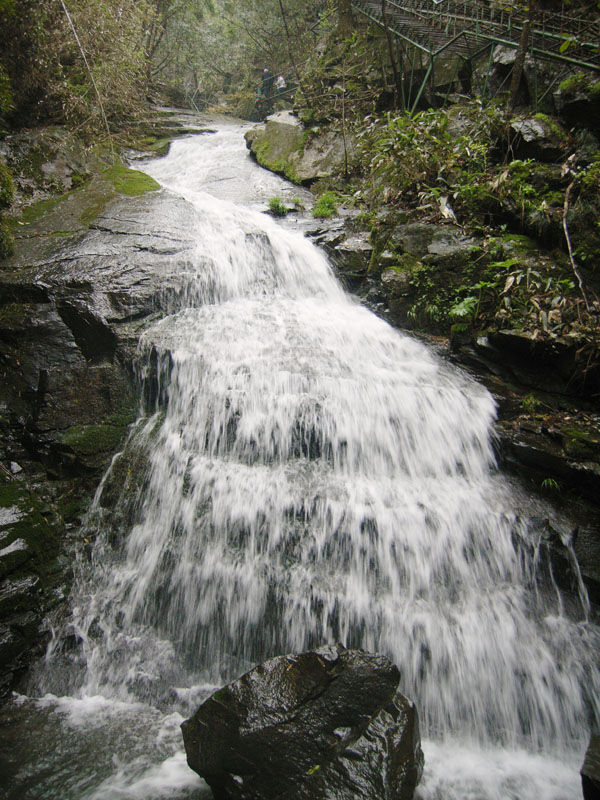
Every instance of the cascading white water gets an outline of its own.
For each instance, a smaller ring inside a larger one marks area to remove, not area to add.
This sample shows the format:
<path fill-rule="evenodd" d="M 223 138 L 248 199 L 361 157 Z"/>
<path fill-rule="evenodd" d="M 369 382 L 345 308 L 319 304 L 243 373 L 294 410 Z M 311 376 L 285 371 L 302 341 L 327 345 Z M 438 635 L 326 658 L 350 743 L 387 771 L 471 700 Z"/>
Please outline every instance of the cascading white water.
<path fill-rule="evenodd" d="M 221 183 L 219 199 L 210 194 L 223 169 L 260 171 L 248 163 L 239 127 L 226 125 L 215 135 L 177 142 L 168 158 L 149 164 L 146 171 L 197 206 L 197 274 L 192 275 L 182 308 L 147 330 L 139 346 L 141 374 L 158 352 L 159 405 L 152 416 L 141 419 L 128 445 L 149 451 L 148 475 L 133 509 L 134 523 L 127 533 L 106 529 L 100 490 L 97 510 L 99 535 L 92 573 L 81 576 L 73 625 L 83 643 L 85 673 L 78 690 L 81 696 L 101 695 L 128 703 L 140 698 L 169 705 L 169 689 L 181 697 L 199 680 L 217 683 L 269 656 L 335 640 L 388 654 L 401 669 L 403 691 L 417 702 L 425 735 L 431 738 L 422 798 L 577 798 L 576 762 L 600 693 L 593 629 L 585 620 L 569 621 L 558 602 L 549 606 L 535 589 L 536 570 L 526 522 L 517 512 L 514 495 L 495 470 L 491 441 L 495 407 L 488 392 L 461 373 L 444 365 L 421 344 L 391 328 L 342 292 L 323 255 L 306 240 L 253 209 L 231 205 L 227 183 Z M 254 184 L 247 186 L 246 206 L 261 197 Z M 525 754 L 539 747 L 551 758 Z"/>

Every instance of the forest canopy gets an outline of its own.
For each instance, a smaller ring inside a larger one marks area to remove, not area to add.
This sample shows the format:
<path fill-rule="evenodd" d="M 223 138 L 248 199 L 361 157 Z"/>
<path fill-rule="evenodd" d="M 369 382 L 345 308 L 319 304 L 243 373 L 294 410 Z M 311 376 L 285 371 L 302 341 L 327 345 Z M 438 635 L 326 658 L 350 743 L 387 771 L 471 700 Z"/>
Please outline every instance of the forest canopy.
<path fill-rule="evenodd" d="M 205 103 L 221 91 L 244 91 L 255 85 L 263 68 L 290 74 L 315 46 L 320 26 L 332 12 L 333 4 L 325 0 L 179 0 L 0 0 L 0 117 L 9 126 L 48 121 L 78 125 L 94 122 L 105 115 L 111 127 L 140 112 L 148 95 L 163 89 L 189 98 L 197 95 Z"/>

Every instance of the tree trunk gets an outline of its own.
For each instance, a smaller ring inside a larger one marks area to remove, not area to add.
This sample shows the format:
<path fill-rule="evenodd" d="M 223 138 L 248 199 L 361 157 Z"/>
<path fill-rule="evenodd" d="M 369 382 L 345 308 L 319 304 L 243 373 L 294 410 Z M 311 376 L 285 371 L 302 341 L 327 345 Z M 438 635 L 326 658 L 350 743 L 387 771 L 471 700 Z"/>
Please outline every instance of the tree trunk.
<path fill-rule="evenodd" d="M 338 24 L 340 33 L 344 36 L 348 36 L 354 28 L 354 22 L 350 0 L 338 0 Z"/>
<path fill-rule="evenodd" d="M 399 72 L 394 51 L 394 39 L 388 25 L 385 0 L 381 0 L 381 12 L 386 35 L 389 54 L 394 80 L 394 107 L 401 105 L 403 96 L 402 92 L 400 72 Z"/>
<path fill-rule="evenodd" d="M 509 111 L 513 111 L 516 105 L 517 98 L 522 75 L 530 37 L 530 30 L 535 16 L 536 8 L 536 0 L 529 0 L 529 6 L 526 20 L 524 22 L 519 44 L 512 70 L 508 104 Z"/>
<path fill-rule="evenodd" d="M 307 97 L 297 65 L 294 56 L 294 50 L 288 24 L 285 9 L 282 0 L 279 0 L 279 4 L 282 18 L 284 24 L 288 46 L 289 55 L 298 84 L 305 98 Z"/>

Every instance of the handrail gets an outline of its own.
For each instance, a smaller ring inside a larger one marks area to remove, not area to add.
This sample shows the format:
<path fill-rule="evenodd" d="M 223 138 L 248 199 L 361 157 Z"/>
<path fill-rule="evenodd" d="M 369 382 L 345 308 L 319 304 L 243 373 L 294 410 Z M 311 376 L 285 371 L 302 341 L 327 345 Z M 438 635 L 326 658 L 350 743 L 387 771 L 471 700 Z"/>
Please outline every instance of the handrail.
<path fill-rule="evenodd" d="M 527 17 L 525 12 L 516 10 L 508 11 L 500 5 L 496 6 L 492 3 L 486 6 L 473 0 L 385 0 L 387 26 L 395 35 L 432 56 L 450 47 L 461 35 L 472 40 L 517 47 L 522 29 Z M 541 10 L 536 15 L 530 32 L 531 52 L 543 59 L 551 59 L 600 72 L 600 19 L 585 18 L 576 12 L 570 13 Z M 381 3 L 362 0 L 351 0 L 353 6 L 362 14 L 380 26 L 385 26 L 381 12 Z"/>

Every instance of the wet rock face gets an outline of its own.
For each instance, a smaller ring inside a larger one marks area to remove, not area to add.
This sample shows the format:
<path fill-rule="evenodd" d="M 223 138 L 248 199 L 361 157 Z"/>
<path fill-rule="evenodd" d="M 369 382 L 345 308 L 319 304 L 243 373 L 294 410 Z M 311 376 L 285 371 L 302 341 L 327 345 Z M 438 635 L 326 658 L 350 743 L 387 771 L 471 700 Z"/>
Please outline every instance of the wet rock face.
<path fill-rule="evenodd" d="M 39 639 L 39 629 L 45 613 L 61 601 L 59 570 L 57 559 L 60 544 L 58 523 L 51 508 L 40 500 L 16 477 L 22 469 L 14 461 L 11 466 L 15 476 L 2 472 L 0 476 L 0 696 L 10 689 L 14 677 L 26 666 L 29 653 Z"/>
<path fill-rule="evenodd" d="M 597 800 L 600 796 L 600 735 L 592 735 L 589 744 L 581 771 L 583 795 L 584 800 Z"/>
<path fill-rule="evenodd" d="M 184 200 L 158 192 L 115 202 L 87 230 L 63 237 L 37 235 L 20 240 L 16 255 L 0 263 L 0 519 L 0 697 L 10 690 L 44 640 L 43 619 L 68 594 L 71 558 L 65 552 L 76 546 L 81 516 L 102 473 L 125 438 L 129 424 L 136 418 L 137 404 L 133 378 L 133 361 L 139 335 L 161 312 L 180 305 L 188 287 L 191 242 L 188 231 L 196 222 L 195 212 Z M 9 474 L 12 462 L 16 473 Z"/>
<path fill-rule="evenodd" d="M 268 660 L 210 697 L 182 727 L 189 766 L 209 783 L 217 800 L 265 800 L 284 797 L 289 800 L 341 800 L 356 796 L 368 800 L 410 800 L 421 775 L 423 764 L 416 710 L 409 701 L 397 692 L 399 671 L 386 657 L 345 649 L 339 645 L 297 655 L 287 655 Z"/>

